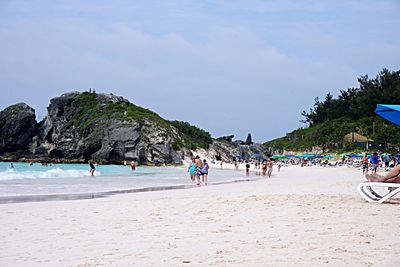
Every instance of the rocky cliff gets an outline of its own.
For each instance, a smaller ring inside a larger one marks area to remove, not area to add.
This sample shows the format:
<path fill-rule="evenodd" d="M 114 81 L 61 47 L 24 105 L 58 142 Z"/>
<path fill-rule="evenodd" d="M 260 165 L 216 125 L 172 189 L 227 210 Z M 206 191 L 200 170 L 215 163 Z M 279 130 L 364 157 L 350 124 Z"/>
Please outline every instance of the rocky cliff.
<path fill-rule="evenodd" d="M 155 162 L 174 164 L 180 163 L 183 157 L 191 152 L 185 147 L 188 138 L 170 122 L 162 118 L 155 113 L 135 105 L 123 98 L 108 94 L 82 93 L 74 92 L 65 94 L 51 100 L 48 109 L 48 113 L 44 120 L 39 123 L 35 122 L 35 111 L 26 104 L 20 104 L 9 107 L 0 113 L 0 136 L 1 140 L 0 153 L 4 158 L 14 152 L 15 157 L 40 157 L 52 160 L 59 159 L 67 161 L 84 161 L 92 158 L 109 163 L 120 163 L 124 160 L 136 160 L 142 163 Z"/>
<path fill-rule="evenodd" d="M 229 136 L 227 137 L 223 137 L 213 141 L 213 143 L 209 145 L 209 148 L 205 151 L 205 155 L 210 158 L 215 159 L 222 160 L 226 162 L 231 162 L 235 158 L 240 160 L 251 159 L 266 159 L 271 155 L 272 151 L 271 151 L 262 145 L 251 142 L 251 144 L 238 140 L 232 142 L 233 136 Z"/>
<path fill-rule="evenodd" d="M 30 107 L 24 103 L 20 103 L 10 106 L 0 113 L 0 154 L 9 153 L 26 153 L 28 150 L 28 146 L 32 139 L 37 133 L 38 128 L 34 109 Z"/>

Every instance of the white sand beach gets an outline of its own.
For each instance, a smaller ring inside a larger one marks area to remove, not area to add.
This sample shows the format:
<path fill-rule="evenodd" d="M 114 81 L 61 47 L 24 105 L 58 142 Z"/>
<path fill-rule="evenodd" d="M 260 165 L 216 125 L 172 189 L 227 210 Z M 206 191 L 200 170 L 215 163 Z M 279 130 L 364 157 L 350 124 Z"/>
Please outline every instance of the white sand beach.
<path fill-rule="evenodd" d="M 400 266 L 400 232 L 397 227 L 400 220 L 400 202 L 395 200 L 388 204 L 373 204 L 365 202 L 356 191 L 357 184 L 362 181 L 361 171 L 347 168 L 285 167 L 280 173 L 274 172 L 272 178 L 251 182 L 200 187 L 191 189 L 118 195 L 103 199 L 11 204 L 0 205 L 0 266 Z"/>

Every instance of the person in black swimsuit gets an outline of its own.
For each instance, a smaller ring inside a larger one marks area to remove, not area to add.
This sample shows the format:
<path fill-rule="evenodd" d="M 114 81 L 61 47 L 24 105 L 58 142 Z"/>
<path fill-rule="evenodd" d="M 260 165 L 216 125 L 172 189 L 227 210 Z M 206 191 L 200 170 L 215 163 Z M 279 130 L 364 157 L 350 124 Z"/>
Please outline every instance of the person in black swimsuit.
<path fill-rule="evenodd" d="M 245 163 L 246 163 L 245 168 L 246 166 L 246 176 L 249 176 L 250 174 L 250 164 L 248 160 L 246 160 Z"/>
<path fill-rule="evenodd" d="M 92 160 L 89 161 L 90 170 L 91 171 L 89 171 L 91 176 L 94 176 L 94 173 L 96 169 L 94 163 L 94 161 Z"/>

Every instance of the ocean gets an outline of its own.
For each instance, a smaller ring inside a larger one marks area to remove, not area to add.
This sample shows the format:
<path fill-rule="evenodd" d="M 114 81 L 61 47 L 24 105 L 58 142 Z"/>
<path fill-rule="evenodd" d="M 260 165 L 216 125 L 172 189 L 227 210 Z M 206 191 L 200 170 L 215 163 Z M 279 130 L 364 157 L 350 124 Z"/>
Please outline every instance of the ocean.
<path fill-rule="evenodd" d="M 15 198 L 25 197 L 27 199 L 31 198 L 39 200 L 38 196 L 46 196 L 41 199 L 50 198 L 47 196 L 64 195 L 76 195 L 76 198 L 89 194 L 98 194 L 111 193 L 113 194 L 130 192 L 161 190 L 177 188 L 184 188 L 194 186 L 185 167 L 139 167 L 133 172 L 129 166 L 115 165 L 100 165 L 96 167 L 95 177 L 91 177 L 89 173 L 89 166 L 86 164 L 52 164 L 46 167 L 38 163 L 31 165 L 28 163 L 13 163 L 13 168 L 11 168 L 11 163 L 0 162 L 0 198 L 11 200 Z M 215 169 L 210 169 L 209 184 L 214 184 L 234 182 L 247 180 L 243 172 Z"/>

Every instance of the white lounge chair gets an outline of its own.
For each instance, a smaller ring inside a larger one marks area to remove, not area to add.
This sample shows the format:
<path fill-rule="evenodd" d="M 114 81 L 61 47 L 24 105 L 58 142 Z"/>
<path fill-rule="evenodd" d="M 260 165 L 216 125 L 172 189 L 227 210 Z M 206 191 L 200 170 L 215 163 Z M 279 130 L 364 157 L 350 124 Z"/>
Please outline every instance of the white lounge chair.
<path fill-rule="evenodd" d="M 357 189 L 360 194 L 369 202 L 382 203 L 388 200 L 397 194 L 400 193 L 400 183 L 394 183 L 374 182 L 364 182 L 360 184 L 359 184 Z M 394 188 L 394 190 L 390 191 L 384 195 L 382 195 L 376 192 L 373 188 L 374 187 L 388 188 L 389 187 Z"/>

